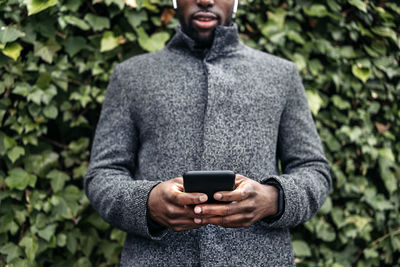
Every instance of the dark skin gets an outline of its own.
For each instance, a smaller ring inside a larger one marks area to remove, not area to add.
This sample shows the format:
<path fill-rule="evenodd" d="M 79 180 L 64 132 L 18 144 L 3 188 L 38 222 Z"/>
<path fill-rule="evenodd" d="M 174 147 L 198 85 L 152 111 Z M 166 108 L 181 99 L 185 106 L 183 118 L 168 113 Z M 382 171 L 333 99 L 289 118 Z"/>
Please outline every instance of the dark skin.
<path fill-rule="evenodd" d="M 218 25 L 228 26 L 232 24 L 232 13 L 234 2 L 234 0 L 178 0 L 177 3 L 178 4 L 177 13 L 180 23 L 184 32 L 193 39 L 200 45 L 205 46 L 209 46 L 212 44 L 214 33 L 215 27 L 210 28 L 206 29 L 197 27 L 194 17 L 201 12 L 210 13 L 215 15 Z"/>
<path fill-rule="evenodd" d="M 204 204 L 207 200 L 207 195 L 202 193 L 184 193 L 182 176 L 161 183 L 154 187 L 148 197 L 148 210 L 150 218 L 159 224 L 178 232 L 193 229 L 209 224 L 232 228 L 243 227 L 248 227 L 262 218 L 276 214 L 278 193 L 275 187 L 261 184 L 238 173 L 235 178 L 235 187 L 233 191 L 224 191 L 215 193 L 214 198 L 222 204 Z M 213 42 L 215 26 L 220 25 L 230 25 L 232 16 L 234 0 L 178 0 L 178 8 L 177 13 L 184 31 L 201 46 L 210 46 Z"/>
<path fill-rule="evenodd" d="M 178 232 L 198 228 L 204 225 L 211 224 L 232 228 L 243 227 L 248 227 L 257 221 L 265 217 L 276 214 L 277 210 L 277 201 L 278 193 L 275 187 L 267 185 L 263 185 L 251 179 L 237 173 L 235 180 L 235 187 L 233 191 L 222 191 L 214 194 L 215 199 L 221 201 L 221 204 L 204 204 L 207 200 L 207 195 L 202 193 L 184 193 L 183 182 L 182 177 L 178 177 L 159 184 L 150 192 L 148 202 L 148 209 L 150 217 L 159 224 Z"/>

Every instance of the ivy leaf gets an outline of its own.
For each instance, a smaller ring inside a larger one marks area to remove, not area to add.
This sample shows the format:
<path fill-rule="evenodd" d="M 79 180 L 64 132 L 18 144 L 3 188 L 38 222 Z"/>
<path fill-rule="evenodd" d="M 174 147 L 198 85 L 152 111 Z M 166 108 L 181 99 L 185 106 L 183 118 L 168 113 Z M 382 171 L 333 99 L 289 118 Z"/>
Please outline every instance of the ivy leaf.
<path fill-rule="evenodd" d="M 89 13 L 84 18 L 85 21 L 87 21 L 94 31 L 101 31 L 101 30 L 110 28 L 110 22 L 108 18 L 107 17 L 97 16 L 93 14 Z"/>
<path fill-rule="evenodd" d="M 48 106 L 46 106 L 43 110 L 43 112 L 44 116 L 48 118 L 53 119 L 57 118 L 58 114 L 58 110 L 56 106 L 52 105 Z"/>
<path fill-rule="evenodd" d="M 353 216 L 347 217 L 345 221 L 346 223 L 350 223 L 354 224 L 357 228 L 359 230 L 363 230 L 367 225 L 370 221 L 370 219 L 365 217 L 357 216 L 359 215 L 355 215 Z"/>
<path fill-rule="evenodd" d="M 51 169 L 56 166 L 57 166 L 59 157 L 59 154 L 55 153 L 54 151 L 48 150 L 44 150 L 39 154 L 31 154 L 27 156 L 24 157 L 24 166 L 26 170 L 39 176 L 40 177 L 45 177 L 45 176 L 49 171 Z"/>
<path fill-rule="evenodd" d="M 307 90 L 306 93 L 310 110 L 311 110 L 314 115 L 317 115 L 319 110 L 321 107 L 323 103 L 323 101 L 317 92 Z"/>
<path fill-rule="evenodd" d="M 83 178 L 87 172 L 88 168 L 88 166 L 87 162 L 82 162 L 82 164 L 78 167 L 73 169 L 73 175 L 74 179 L 81 178 Z"/>
<path fill-rule="evenodd" d="M 396 168 L 394 162 L 395 162 L 395 158 L 393 153 L 391 149 L 389 148 L 383 148 L 378 150 L 379 158 L 379 173 L 383 181 L 386 188 L 391 195 L 393 193 L 398 189 L 396 176 L 392 169 Z"/>
<path fill-rule="evenodd" d="M 48 242 L 49 242 L 53 235 L 54 235 L 55 231 L 55 230 L 57 226 L 56 224 L 52 224 L 48 225 L 44 228 L 38 231 L 38 236 L 42 238 Z"/>
<path fill-rule="evenodd" d="M 10 232 L 13 236 L 18 230 L 18 226 L 14 220 L 13 215 L 12 213 L 9 213 L 5 215 L 2 215 L 2 217 L 0 217 L 0 233 L 5 233 Z"/>
<path fill-rule="evenodd" d="M 114 36 L 113 32 L 109 31 L 108 31 L 104 33 L 102 38 L 101 41 L 101 45 L 100 52 L 103 52 L 111 50 L 115 48 L 119 45 L 119 38 Z"/>
<path fill-rule="evenodd" d="M 345 125 L 340 128 L 339 132 L 343 133 L 349 137 L 352 142 L 357 142 L 362 134 L 362 130 L 360 127 L 356 126 L 352 128 L 346 125 Z"/>
<path fill-rule="evenodd" d="M 83 240 L 81 248 L 83 252 L 86 256 L 90 256 L 93 250 L 96 246 L 96 244 L 100 241 L 98 237 L 94 235 L 90 235 L 92 236 L 89 236 Z"/>
<path fill-rule="evenodd" d="M 48 73 L 45 72 L 41 73 L 36 82 L 36 85 L 42 89 L 46 89 L 49 85 L 51 81 L 51 75 Z"/>
<path fill-rule="evenodd" d="M 332 208 L 332 201 L 330 197 L 328 197 L 323 205 L 320 209 L 319 212 L 322 214 L 329 214 L 331 212 Z"/>
<path fill-rule="evenodd" d="M 20 95 L 25 97 L 28 96 L 28 95 L 31 90 L 31 88 L 29 84 L 25 83 L 19 83 L 13 88 L 12 93 L 15 94 Z"/>
<path fill-rule="evenodd" d="M 35 14 L 44 10 L 52 6 L 56 5 L 58 1 L 56 0 L 24 0 L 24 2 L 27 6 L 28 12 L 28 16 Z"/>
<path fill-rule="evenodd" d="M 294 31 L 290 31 L 287 33 L 287 37 L 291 40 L 296 42 L 297 43 L 302 45 L 305 44 L 306 41 L 304 39 L 298 32 Z"/>
<path fill-rule="evenodd" d="M 338 51 L 341 57 L 348 58 L 353 58 L 357 57 L 357 53 L 356 52 L 352 46 L 343 46 L 337 49 L 339 49 Z"/>
<path fill-rule="evenodd" d="M 35 256 L 38 249 L 39 248 L 37 238 L 35 238 L 32 236 L 24 236 L 20 242 L 19 241 L 19 245 L 25 248 L 25 253 L 29 261 L 32 263 L 34 262 Z"/>
<path fill-rule="evenodd" d="M 323 17 L 328 15 L 328 12 L 325 6 L 321 4 L 314 4 L 309 7 L 307 7 L 303 8 L 304 11 L 308 16 Z"/>
<path fill-rule="evenodd" d="M 13 163 L 21 156 L 25 154 L 25 152 L 24 148 L 19 146 L 16 146 L 12 148 L 7 154 L 11 161 Z"/>
<path fill-rule="evenodd" d="M 16 43 L 13 43 L 8 45 L 3 49 L 1 49 L 2 53 L 7 56 L 11 58 L 15 61 L 19 58 L 20 54 L 23 49 L 23 48 L 20 44 Z"/>
<path fill-rule="evenodd" d="M 57 192 L 61 191 L 64 187 L 66 181 L 70 180 L 70 177 L 64 172 L 62 172 L 58 170 L 52 170 L 51 172 L 47 174 L 46 178 L 51 179 L 51 186 L 54 192 Z"/>
<path fill-rule="evenodd" d="M 74 16 L 67 15 L 62 18 L 68 23 L 66 24 L 70 24 L 76 26 L 81 29 L 85 31 L 89 30 L 90 28 L 88 24 L 83 20 L 79 18 Z"/>
<path fill-rule="evenodd" d="M 74 153 L 80 153 L 87 149 L 89 145 L 90 142 L 88 138 L 81 138 L 79 139 L 71 142 L 68 147 Z"/>
<path fill-rule="evenodd" d="M 361 67 L 357 64 L 352 66 L 352 73 L 365 84 L 368 79 L 370 78 L 371 74 L 371 70 L 368 68 Z"/>
<path fill-rule="evenodd" d="M 296 53 L 292 56 L 292 59 L 294 62 L 298 71 L 301 71 L 306 68 L 307 64 L 307 60 L 306 59 L 302 54 Z"/>
<path fill-rule="evenodd" d="M 104 0 L 108 7 L 109 6 L 112 4 L 114 4 L 118 6 L 120 10 L 122 10 L 124 6 L 125 5 L 124 0 Z"/>
<path fill-rule="evenodd" d="M 371 259 L 380 257 L 379 256 L 379 254 L 375 249 L 371 248 L 366 248 L 363 252 L 366 258 L 367 259 Z"/>
<path fill-rule="evenodd" d="M 122 247 L 124 243 L 126 238 L 127 233 L 123 231 L 116 228 L 113 228 L 109 239 L 117 241 Z"/>
<path fill-rule="evenodd" d="M 106 222 L 96 213 L 93 213 L 85 220 L 94 226 L 98 229 L 104 231 L 108 229 L 110 225 Z"/>
<path fill-rule="evenodd" d="M 397 35 L 395 31 L 388 27 L 380 26 L 376 26 L 378 27 L 373 27 L 372 30 L 375 34 L 385 37 L 389 37 L 390 38 L 396 43 L 397 43 Z"/>
<path fill-rule="evenodd" d="M 84 48 L 86 47 L 86 39 L 80 36 L 76 37 L 72 36 L 73 37 L 68 37 L 68 38 L 64 45 L 66 50 L 70 57 L 76 56 L 75 55 Z"/>
<path fill-rule="evenodd" d="M 36 183 L 37 177 L 34 175 L 30 174 L 23 169 L 21 168 L 16 168 L 9 171 L 9 175 L 5 180 L 6 183 L 9 188 L 12 189 L 24 190 L 28 185 L 32 187 L 34 187 Z"/>
<path fill-rule="evenodd" d="M 54 85 L 50 85 L 47 89 L 43 91 L 42 99 L 41 99 L 44 104 L 49 105 L 54 96 L 57 95 L 57 90 L 55 86 Z"/>
<path fill-rule="evenodd" d="M 92 267 L 92 264 L 89 259 L 85 257 L 82 257 L 78 259 L 75 265 L 77 267 Z"/>
<path fill-rule="evenodd" d="M 159 32 L 154 34 L 149 37 L 142 27 L 137 30 L 138 37 L 138 41 L 140 45 L 143 49 L 147 51 L 152 52 L 162 49 L 164 47 L 166 42 L 169 38 L 169 34 L 166 32 Z"/>
<path fill-rule="evenodd" d="M 365 2 L 360 0 L 349 0 L 348 3 L 356 7 L 357 7 L 357 8 L 365 13 L 367 13 L 367 7 Z"/>
<path fill-rule="evenodd" d="M 99 245 L 99 253 L 100 253 L 106 257 L 107 259 L 111 259 L 113 255 L 114 253 L 115 255 L 118 251 L 118 244 L 112 242 L 106 241 L 108 240 L 103 240 Z"/>
<path fill-rule="evenodd" d="M 70 253 L 74 255 L 76 251 L 78 243 L 77 240 L 80 236 L 80 235 L 79 231 L 72 231 L 68 233 L 67 234 L 67 244 L 66 242 L 67 249 Z"/>
<path fill-rule="evenodd" d="M 145 0 L 136 0 L 137 5 L 139 8 L 143 5 L 143 1 Z"/>
<path fill-rule="evenodd" d="M 4 43 L 3 44 L 15 41 L 16 40 L 21 37 L 25 37 L 25 33 L 15 28 L 16 27 L 9 26 L 7 27 L 3 26 L 1 27 L 0 28 L 0 43 Z"/>
<path fill-rule="evenodd" d="M 0 110 L 0 128 L 2 126 L 2 122 L 6 113 L 6 110 Z"/>
<path fill-rule="evenodd" d="M 79 92 L 73 92 L 70 96 L 70 100 L 77 100 L 81 103 L 82 107 L 86 107 L 86 105 L 92 101 L 92 97 L 91 99 L 90 94 L 91 87 L 89 86 L 82 86 Z"/>
<path fill-rule="evenodd" d="M 278 29 L 282 29 L 284 27 L 286 15 L 287 15 L 287 11 L 286 10 L 282 8 L 279 8 L 273 11 L 269 11 L 267 12 L 268 18 L 268 24 L 271 23 L 277 27 Z"/>
<path fill-rule="evenodd" d="M 336 234 L 332 226 L 328 223 L 323 220 L 319 220 L 316 225 L 315 229 L 317 236 L 317 237 L 324 241 L 329 242 L 331 242 L 335 240 L 336 236 Z"/>
<path fill-rule="evenodd" d="M 3 141 L 4 146 L 4 150 L 7 150 L 15 146 L 16 146 L 16 142 L 14 138 L 8 136 L 4 136 Z"/>
<path fill-rule="evenodd" d="M 393 152 L 391 148 L 383 148 L 378 150 L 379 156 L 388 160 L 391 162 L 395 162 L 395 157 Z"/>
<path fill-rule="evenodd" d="M 346 101 L 339 96 L 338 95 L 334 95 L 333 97 L 332 95 L 332 100 L 335 106 L 338 108 L 342 110 L 349 109 L 351 107 L 350 103 Z"/>
<path fill-rule="evenodd" d="M 62 48 L 61 47 L 54 39 L 50 39 L 44 44 L 37 42 L 35 42 L 34 47 L 34 55 L 37 56 L 38 56 L 48 63 L 52 63 L 53 62 L 53 58 L 57 51 L 58 51 Z"/>
<path fill-rule="evenodd" d="M 296 240 L 292 242 L 294 252 L 297 257 L 306 257 L 311 256 L 311 251 L 309 247 L 306 242 L 300 240 Z"/>
<path fill-rule="evenodd" d="M 18 256 L 23 256 L 23 254 L 22 249 L 13 243 L 6 243 L 5 245 L 0 248 L 0 253 L 8 256 L 7 257 L 6 261 L 8 262 L 10 262 L 14 259 L 20 257 Z"/>
<path fill-rule="evenodd" d="M 128 22 L 131 26 L 134 29 L 138 28 L 142 22 L 147 21 L 148 19 L 147 13 L 143 10 L 139 11 L 141 12 L 135 11 L 131 12 L 130 10 L 126 9 L 125 8 L 124 15 Z"/>
<path fill-rule="evenodd" d="M 57 246 L 60 247 L 64 247 L 66 244 L 67 240 L 67 236 L 65 234 L 61 233 L 59 234 L 58 234 L 56 238 Z"/>

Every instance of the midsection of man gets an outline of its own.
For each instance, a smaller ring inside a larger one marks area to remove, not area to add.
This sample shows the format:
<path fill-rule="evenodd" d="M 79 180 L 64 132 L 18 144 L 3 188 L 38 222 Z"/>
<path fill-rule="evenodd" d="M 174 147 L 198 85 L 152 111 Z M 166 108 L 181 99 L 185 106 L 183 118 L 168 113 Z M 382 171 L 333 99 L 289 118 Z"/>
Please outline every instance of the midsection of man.
<path fill-rule="evenodd" d="M 229 169 L 256 179 L 261 179 L 264 174 L 276 174 L 276 156 L 277 138 L 280 118 L 288 91 L 283 82 L 271 84 L 271 81 L 283 81 L 272 68 L 266 69 L 265 65 L 272 64 L 273 59 L 279 63 L 279 59 L 264 55 L 261 60 L 251 60 L 255 52 L 239 45 L 238 50 L 228 59 L 220 58 L 209 63 L 201 58 L 182 56 L 167 49 L 142 59 L 133 59 L 121 65 L 121 76 L 128 77 L 121 85 L 125 87 L 132 107 L 132 114 L 139 129 L 138 170 L 135 178 L 156 180 L 176 177 L 191 169 Z M 281 60 L 283 72 L 288 63 Z M 156 75 L 163 78 L 157 82 L 153 82 Z M 245 57 L 250 59 L 245 61 L 237 60 Z M 264 77 L 259 79 L 253 77 Z"/>
<path fill-rule="evenodd" d="M 322 147 L 307 105 L 304 89 L 294 64 L 248 47 L 239 41 L 237 25 L 231 22 L 233 0 L 178 0 L 177 5 L 181 26 L 163 51 L 137 56 L 117 65 L 108 88 L 93 143 L 90 166 L 85 179 L 85 190 L 93 206 L 106 221 L 128 233 L 121 259 L 121 266 L 171 266 L 184 265 L 227 266 L 294 266 L 289 228 L 305 221 L 312 217 L 322 205 L 331 186 L 328 163 L 323 154 Z M 216 205 L 205 204 L 204 193 L 184 193 L 181 175 L 188 170 L 224 170 L 236 172 L 235 189 L 231 192 L 222 192 L 223 204 Z M 283 174 L 278 174 L 277 159 L 281 159 Z"/>

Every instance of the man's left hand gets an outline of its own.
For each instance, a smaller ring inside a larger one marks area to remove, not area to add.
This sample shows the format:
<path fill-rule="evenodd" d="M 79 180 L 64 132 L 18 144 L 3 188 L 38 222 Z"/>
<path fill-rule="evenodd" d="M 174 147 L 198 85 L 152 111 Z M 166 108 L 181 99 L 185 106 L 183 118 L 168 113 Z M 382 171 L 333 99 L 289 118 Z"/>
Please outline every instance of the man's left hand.
<path fill-rule="evenodd" d="M 221 201 L 221 204 L 199 204 L 194 207 L 194 213 L 199 216 L 193 220 L 194 222 L 201 225 L 212 224 L 231 228 L 244 227 L 248 227 L 257 221 L 263 218 L 277 213 L 278 190 L 274 186 L 264 185 L 242 175 L 236 173 L 235 182 L 235 189 L 232 191 L 225 191 L 217 192 L 213 195 L 216 200 Z M 206 215 L 215 215 L 217 216 L 207 218 Z"/>

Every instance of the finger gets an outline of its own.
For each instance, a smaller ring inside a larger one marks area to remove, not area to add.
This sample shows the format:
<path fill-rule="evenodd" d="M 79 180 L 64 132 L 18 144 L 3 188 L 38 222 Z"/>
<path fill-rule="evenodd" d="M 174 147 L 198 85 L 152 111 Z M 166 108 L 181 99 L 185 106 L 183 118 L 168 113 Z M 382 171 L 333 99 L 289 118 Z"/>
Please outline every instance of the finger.
<path fill-rule="evenodd" d="M 220 216 L 224 216 L 242 213 L 247 213 L 249 210 L 247 206 L 243 203 L 237 202 L 232 202 L 234 203 L 224 204 L 215 204 L 199 205 L 194 207 L 194 213 L 197 215 L 203 215 L 204 218 L 207 215 Z"/>
<path fill-rule="evenodd" d="M 192 206 L 184 206 L 182 207 L 177 205 L 171 204 L 169 204 L 164 207 L 164 214 L 166 218 L 171 219 L 179 219 L 186 218 L 192 220 L 193 218 L 200 217 L 211 217 L 216 215 L 210 215 L 204 214 L 206 215 L 199 214 L 195 214 L 194 211 L 194 207 Z"/>
<path fill-rule="evenodd" d="M 184 215 L 187 213 L 187 210 L 183 207 L 173 204 L 169 204 L 164 207 L 163 211 L 166 217 L 170 219 L 184 218 L 189 217 Z"/>
<path fill-rule="evenodd" d="M 235 188 L 246 179 L 248 179 L 248 178 L 240 174 L 236 174 L 235 177 Z"/>
<path fill-rule="evenodd" d="M 167 194 L 167 198 L 169 202 L 179 206 L 190 205 L 194 205 L 203 203 L 207 201 L 207 195 L 203 193 L 188 193 L 172 191 Z"/>
<path fill-rule="evenodd" d="M 247 185 L 240 186 L 235 189 L 236 190 L 230 191 L 220 191 L 215 193 L 213 197 L 217 200 L 220 201 L 227 202 L 238 201 L 242 201 L 250 197 L 254 191 L 251 185 L 249 184 L 245 184 Z"/>
<path fill-rule="evenodd" d="M 185 213 L 181 216 L 184 217 L 192 218 L 205 217 L 211 217 L 216 215 L 200 214 L 196 214 L 194 211 L 194 207 L 192 206 L 186 206 L 184 207 L 184 211 Z"/>
<path fill-rule="evenodd" d="M 173 181 L 175 183 L 183 185 L 183 177 L 180 176 L 172 179 L 170 180 Z"/>
<path fill-rule="evenodd" d="M 171 204 L 169 204 L 164 207 L 164 213 L 167 218 L 172 219 L 186 218 L 191 219 L 197 217 L 204 216 L 202 215 L 198 216 L 200 215 L 194 213 L 194 207 L 186 206 L 182 206 Z M 209 215 L 207 216 L 211 216 L 213 215 Z"/>

